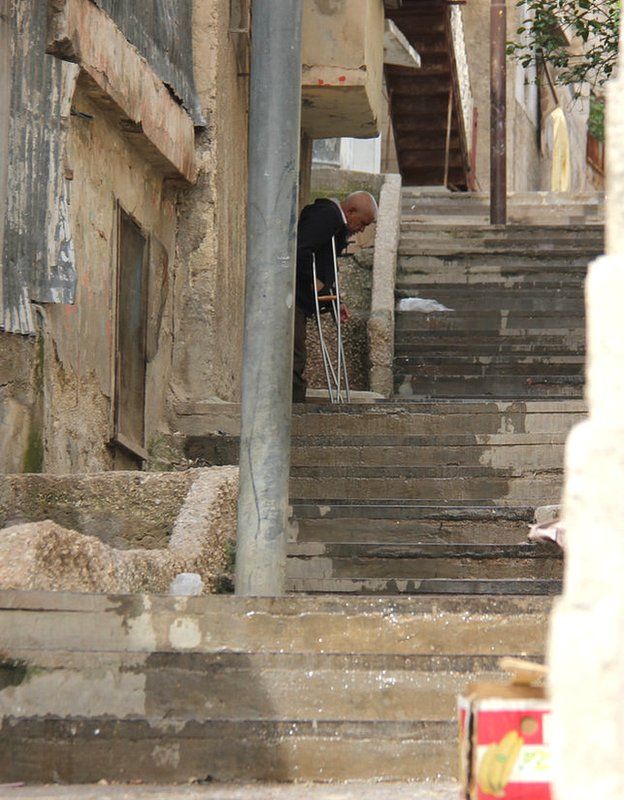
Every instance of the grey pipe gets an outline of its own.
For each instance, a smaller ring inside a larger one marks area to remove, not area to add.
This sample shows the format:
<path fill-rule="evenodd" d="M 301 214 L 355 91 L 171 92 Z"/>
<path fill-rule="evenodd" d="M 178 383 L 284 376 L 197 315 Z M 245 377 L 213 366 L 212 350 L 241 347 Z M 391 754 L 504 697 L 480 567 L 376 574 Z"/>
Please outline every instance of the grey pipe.
<path fill-rule="evenodd" d="M 506 52 L 507 22 L 506 0 L 491 0 L 490 65 L 491 142 L 490 147 L 490 219 L 492 225 L 505 225 L 507 221 L 507 112 L 506 103 L 507 81 Z"/>
<path fill-rule="evenodd" d="M 290 450 L 295 258 L 300 131 L 301 83 L 301 0 L 253 0 L 252 17 L 246 289 L 242 385 L 240 472 L 236 568 L 236 594 L 251 596 L 275 596 L 284 593 Z"/>

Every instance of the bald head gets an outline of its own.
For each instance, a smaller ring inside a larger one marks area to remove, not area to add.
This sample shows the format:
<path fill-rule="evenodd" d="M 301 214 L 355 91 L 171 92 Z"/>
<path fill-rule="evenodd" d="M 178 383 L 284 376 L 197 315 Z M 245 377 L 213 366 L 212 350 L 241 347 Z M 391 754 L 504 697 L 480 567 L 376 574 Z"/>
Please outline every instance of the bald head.
<path fill-rule="evenodd" d="M 358 191 L 351 194 L 340 203 L 341 207 L 347 220 L 347 228 L 350 233 L 358 233 L 364 230 L 367 226 L 376 221 L 377 217 L 377 204 L 374 198 L 370 193 L 363 191 Z"/>

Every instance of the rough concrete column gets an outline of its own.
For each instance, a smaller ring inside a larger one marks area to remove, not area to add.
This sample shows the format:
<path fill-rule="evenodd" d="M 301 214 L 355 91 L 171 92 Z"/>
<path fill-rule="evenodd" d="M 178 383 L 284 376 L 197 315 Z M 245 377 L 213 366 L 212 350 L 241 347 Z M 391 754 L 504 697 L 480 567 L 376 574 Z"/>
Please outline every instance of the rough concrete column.
<path fill-rule="evenodd" d="M 380 194 L 379 210 L 375 237 L 371 305 L 371 312 L 368 324 L 369 353 L 370 363 L 370 390 L 390 397 L 393 391 L 394 319 L 396 266 L 401 222 L 401 177 L 397 174 L 389 174 L 386 178 Z"/>
<path fill-rule="evenodd" d="M 573 431 L 567 443 L 564 507 L 567 535 L 565 590 L 552 616 L 549 652 L 553 706 L 553 737 L 556 797 L 560 800 L 620 800 L 624 795 L 624 363 L 624 223 L 624 75 L 610 86 L 608 97 L 608 174 L 607 255 L 591 265 L 586 286 L 588 337 L 587 392 L 591 416 Z"/>

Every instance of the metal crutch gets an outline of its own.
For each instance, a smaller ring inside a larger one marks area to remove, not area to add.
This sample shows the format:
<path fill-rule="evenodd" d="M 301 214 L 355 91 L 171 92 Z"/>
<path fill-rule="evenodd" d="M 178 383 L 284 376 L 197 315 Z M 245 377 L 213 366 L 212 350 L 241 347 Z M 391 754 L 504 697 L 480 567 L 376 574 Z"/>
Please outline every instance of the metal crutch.
<path fill-rule="evenodd" d="M 345 399 L 348 404 L 350 401 L 350 389 L 341 328 L 339 279 L 338 274 L 337 255 L 335 241 L 335 237 L 332 237 L 332 249 L 334 273 L 335 299 L 333 302 L 334 314 L 337 327 L 337 371 L 338 375 L 337 390 L 339 397 L 341 397 L 340 387 L 341 371 L 341 364 L 344 377 L 345 391 Z"/>
<path fill-rule="evenodd" d="M 316 261 L 314 254 L 312 262 L 313 272 L 313 284 L 315 288 L 315 311 L 321 351 L 327 381 L 330 403 L 350 402 L 350 392 L 343 345 L 340 318 L 340 302 L 336 253 L 334 240 L 332 240 L 335 294 L 319 298 L 316 289 L 317 282 Z M 335 369 L 323 334 L 320 307 L 320 301 L 329 302 L 334 321 L 337 327 L 337 369 Z M 345 388 L 344 397 L 340 386 L 343 375 Z"/>
<path fill-rule="evenodd" d="M 316 319 L 322 358 L 327 381 L 329 397 L 332 404 L 335 402 L 334 397 L 333 386 L 336 382 L 336 377 L 324 337 L 322 328 L 320 308 L 320 302 L 317 290 L 317 283 L 316 260 L 314 253 L 312 256 L 312 276 L 314 291 Z"/>

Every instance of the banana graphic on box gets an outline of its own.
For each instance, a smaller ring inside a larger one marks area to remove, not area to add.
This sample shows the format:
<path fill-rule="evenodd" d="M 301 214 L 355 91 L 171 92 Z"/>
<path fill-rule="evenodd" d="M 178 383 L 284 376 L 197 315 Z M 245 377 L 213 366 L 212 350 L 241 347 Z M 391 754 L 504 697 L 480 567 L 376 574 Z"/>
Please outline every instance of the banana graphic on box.
<path fill-rule="evenodd" d="M 505 788 L 508 784 L 524 742 L 523 738 L 515 731 L 509 731 L 499 743 L 490 745 L 485 752 L 477 770 L 477 784 L 483 792 L 492 796 L 501 798 L 505 796 Z"/>

